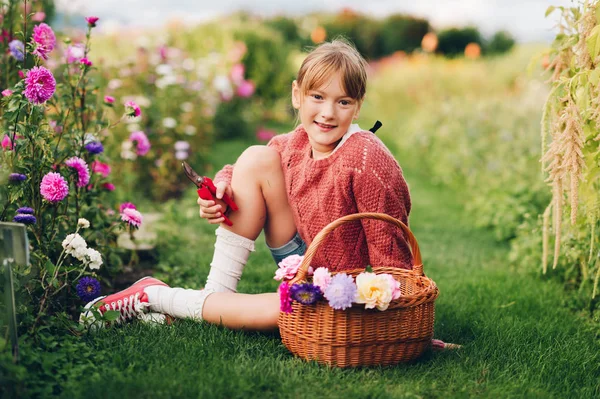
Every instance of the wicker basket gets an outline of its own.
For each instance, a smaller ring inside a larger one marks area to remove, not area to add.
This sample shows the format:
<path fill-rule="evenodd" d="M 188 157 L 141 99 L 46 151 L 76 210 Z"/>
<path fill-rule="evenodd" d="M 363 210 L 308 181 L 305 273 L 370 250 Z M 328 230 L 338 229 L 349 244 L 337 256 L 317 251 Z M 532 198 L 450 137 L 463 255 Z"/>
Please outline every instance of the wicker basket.
<path fill-rule="evenodd" d="M 345 223 L 365 218 L 381 220 L 395 225 L 402 229 L 408 239 L 413 257 L 413 270 L 407 270 L 389 267 L 374 267 L 373 271 L 378 274 L 388 273 L 401 283 L 401 297 L 391 302 L 387 310 L 367 309 L 361 304 L 356 304 L 345 310 L 333 310 L 324 299 L 313 305 L 304 305 L 294 302 L 292 314 L 280 313 L 278 324 L 283 343 L 294 354 L 307 360 L 315 360 L 320 363 L 338 367 L 381 365 L 389 365 L 412 360 L 420 356 L 429 346 L 433 336 L 434 314 L 434 302 L 439 292 L 435 282 L 424 275 L 419 247 L 414 236 L 407 226 L 400 221 L 385 214 L 375 213 L 359 213 L 342 217 L 326 226 L 315 238 L 309 247 L 297 274 L 290 284 L 306 281 L 308 268 L 320 244 L 332 230 Z M 355 277 L 365 270 L 350 270 L 344 272 Z"/>

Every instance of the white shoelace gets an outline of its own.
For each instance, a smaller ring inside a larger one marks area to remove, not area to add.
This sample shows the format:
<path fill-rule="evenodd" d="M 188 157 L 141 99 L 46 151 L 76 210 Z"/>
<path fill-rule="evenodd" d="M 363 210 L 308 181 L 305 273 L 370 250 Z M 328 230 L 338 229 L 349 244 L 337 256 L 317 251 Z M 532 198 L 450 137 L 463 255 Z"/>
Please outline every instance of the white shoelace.
<path fill-rule="evenodd" d="M 138 316 L 143 313 L 145 309 L 150 305 L 145 302 L 141 302 L 139 298 L 139 292 L 134 295 L 129 296 L 124 298 L 123 301 L 119 300 L 116 302 L 112 302 L 103 306 L 106 311 L 111 310 L 120 311 L 120 316 L 114 322 L 120 323 Z"/>

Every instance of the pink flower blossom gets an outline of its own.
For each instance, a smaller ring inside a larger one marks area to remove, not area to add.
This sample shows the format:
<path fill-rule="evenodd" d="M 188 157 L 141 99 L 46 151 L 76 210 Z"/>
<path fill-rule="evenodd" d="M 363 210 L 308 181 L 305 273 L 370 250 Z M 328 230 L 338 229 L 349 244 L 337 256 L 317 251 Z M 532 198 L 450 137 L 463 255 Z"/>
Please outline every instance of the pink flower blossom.
<path fill-rule="evenodd" d="M 230 76 L 232 80 L 235 84 L 239 84 L 243 82 L 244 81 L 244 77 L 245 69 L 244 65 L 240 63 L 234 64 L 230 72 Z"/>
<path fill-rule="evenodd" d="M 115 98 L 111 96 L 108 96 L 108 95 L 104 97 L 104 102 L 107 104 L 113 104 L 115 102 Z"/>
<path fill-rule="evenodd" d="M 26 87 L 24 93 L 25 97 L 33 104 L 40 104 L 44 103 L 51 98 L 55 91 L 56 87 L 56 82 L 54 77 L 50 71 L 42 66 L 43 67 L 33 67 L 27 74 L 25 81 L 25 85 Z"/>
<path fill-rule="evenodd" d="M 82 43 L 77 43 L 67 47 L 66 53 L 67 59 L 67 63 L 72 63 L 77 62 L 82 58 L 84 57 L 85 53 L 85 45 Z"/>
<path fill-rule="evenodd" d="M 99 19 L 99 17 L 94 16 L 90 16 L 85 18 L 86 22 L 87 21 L 89 27 L 96 27 L 96 23 Z"/>
<path fill-rule="evenodd" d="M 54 33 L 51 27 L 45 23 L 41 23 L 33 28 L 33 41 L 37 44 L 36 48 L 32 53 L 46 60 L 48 59 L 48 55 L 54 48 L 56 44 L 56 38 Z"/>
<path fill-rule="evenodd" d="M 137 117 L 141 115 L 141 110 L 139 106 L 133 101 L 128 101 L 124 104 L 125 106 L 126 112 L 125 112 L 127 116 L 132 117 Z"/>
<path fill-rule="evenodd" d="M 401 295 L 400 282 L 395 279 L 392 275 L 388 274 L 384 274 L 384 275 L 388 280 L 390 286 L 392 290 L 392 300 L 394 300 L 398 299 Z"/>
<path fill-rule="evenodd" d="M 261 141 L 268 141 L 276 135 L 276 132 L 263 128 L 259 128 L 259 129 L 256 134 L 256 138 Z"/>
<path fill-rule="evenodd" d="M 254 83 L 250 81 L 246 80 L 244 80 L 237 88 L 236 92 L 238 96 L 243 98 L 247 98 L 251 97 L 254 93 L 255 89 Z"/>
<path fill-rule="evenodd" d="M 124 213 L 122 212 L 126 209 L 132 209 L 136 210 L 137 209 L 135 205 L 133 203 L 129 202 L 124 202 L 126 203 L 122 203 L 119 208 L 119 213 Z"/>
<path fill-rule="evenodd" d="M 108 177 L 111 171 L 111 167 L 107 164 L 96 160 L 92 162 L 91 167 L 92 172 L 101 174 L 104 178 Z"/>
<path fill-rule="evenodd" d="M 44 199 L 50 202 L 54 203 L 62 201 L 69 193 L 69 188 L 68 184 L 66 180 L 63 176 L 58 173 L 54 172 L 50 172 L 42 178 L 40 186 L 40 192 Z"/>
<path fill-rule="evenodd" d="M 87 58 L 82 58 L 78 61 L 82 64 L 89 67 L 92 66 L 92 62 Z"/>
<path fill-rule="evenodd" d="M 12 144 L 11 138 L 7 135 L 5 134 L 2 140 L 1 145 L 3 150 L 13 150 L 14 146 Z"/>
<path fill-rule="evenodd" d="M 121 219 L 126 222 L 131 226 L 135 227 L 139 227 L 142 223 L 143 219 L 142 214 L 138 211 L 134 209 L 129 208 L 125 208 L 121 214 Z"/>
<path fill-rule="evenodd" d="M 130 135 L 129 140 L 136 143 L 136 152 L 138 156 L 142 156 L 147 154 L 151 147 L 151 145 L 146 135 L 143 131 L 135 131 Z"/>
<path fill-rule="evenodd" d="M 290 293 L 290 285 L 286 282 L 282 282 L 278 288 L 280 300 L 280 311 L 288 314 L 293 312 L 292 303 L 292 299 Z"/>
<path fill-rule="evenodd" d="M 47 15 L 43 12 L 39 11 L 40 12 L 36 12 L 32 17 L 32 21 L 37 22 L 41 22 L 45 20 L 46 16 Z"/>
<path fill-rule="evenodd" d="M 104 188 L 108 191 L 112 191 L 111 192 L 115 190 L 115 188 L 114 184 L 110 183 L 105 183 L 101 186 Z"/>
<path fill-rule="evenodd" d="M 13 94 L 13 91 L 9 89 L 4 89 L 6 90 L 3 90 L 1 94 L 2 94 L 3 97 L 8 97 Z"/>
<path fill-rule="evenodd" d="M 84 187 L 89 183 L 90 179 L 90 175 L 88 166 L 84 160 L 78 157 L 72 157 L 65 161 L 66 165 L 76 170 L 78 175 L 77 187 Z"/>
<path fill-rule="evenodd" d="M 279 267 L 275 274 L 274 279 L 279 280 L 290 280 L 294 278 L 301 264 L 304 257 L 299 255 L 291 255 L 279 262 Z M 312 267 L 309 267 L 308 272 L 310 276 L 313 272 Z"/>
<path fill-rule="evenodd" d="M 317 286 L 323 291 L 327 288 L 331 281 L 332 277 L 328 269 L 324 267 L 319 267 L 314 271 L 313 278 L 313 284 Z"/>
<path fill-rule="evenodd" d="M 22 79 L 26 78 L 25 77 L 25 72 L 24 74 L 23 70 L 19 70 L 18 73 L 19 77 Z"/>

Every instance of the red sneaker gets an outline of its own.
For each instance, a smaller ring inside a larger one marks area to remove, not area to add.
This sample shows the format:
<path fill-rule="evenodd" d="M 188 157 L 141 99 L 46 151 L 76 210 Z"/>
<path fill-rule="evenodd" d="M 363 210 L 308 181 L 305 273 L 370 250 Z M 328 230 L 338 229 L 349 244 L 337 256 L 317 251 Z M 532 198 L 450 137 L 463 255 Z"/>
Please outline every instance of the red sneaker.
<path fill-rule="evenodd" d="M 128 288 L 112 295 L 99 297 L 88 303 L 84 308 L 84 310 L 80 316 L 80 323 L 85 324 L 95 324 L 96 320 L 94 315 L 89 309 L 93 307 L 96 303 L 100 302 L 100 306 L 97 306 L 97 310 L 102 314 L 109 310 L 119 311 L 120 315 L 114 322 L 121 323 L 131 319 L 136 318 L 144 314 L 149 305 L 147 295 L 144 291 L 145 287 L 158 285 L 169 287 L 166 283 L 151 277 L 144 277 L 136 282 Z"/>

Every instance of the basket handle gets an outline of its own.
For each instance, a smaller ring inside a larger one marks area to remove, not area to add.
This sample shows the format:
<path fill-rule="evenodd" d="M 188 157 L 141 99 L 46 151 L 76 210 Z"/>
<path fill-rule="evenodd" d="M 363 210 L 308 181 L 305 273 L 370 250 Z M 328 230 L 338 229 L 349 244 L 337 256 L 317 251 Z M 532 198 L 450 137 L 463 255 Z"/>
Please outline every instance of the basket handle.
<path fill-rule="evenodd" d="M 413 267 L 412 271 L 419 276 L 423 276 L 423 266 L 419 247 L 415 237 L 408 227 L 401 221 L 386 214 L 380 213 L 357 213 L 344 216 L 330 223 L 319 232 L 311 243 L 305 254 L 302 262 L 295 277 L 290 282 L 291 285 L 300 281 L 305 281 L 308 273 L 308 269 L 312 260 L 315 255 L 318 248 L 330 232 L 345 223 L 363 219 L 372 219 L 384 221 L 393 224 L 402 229 L 408 238 L 408 242 L 413 256 Z"/>

